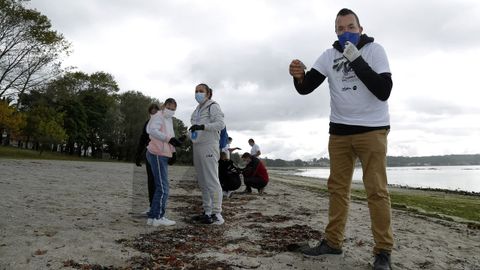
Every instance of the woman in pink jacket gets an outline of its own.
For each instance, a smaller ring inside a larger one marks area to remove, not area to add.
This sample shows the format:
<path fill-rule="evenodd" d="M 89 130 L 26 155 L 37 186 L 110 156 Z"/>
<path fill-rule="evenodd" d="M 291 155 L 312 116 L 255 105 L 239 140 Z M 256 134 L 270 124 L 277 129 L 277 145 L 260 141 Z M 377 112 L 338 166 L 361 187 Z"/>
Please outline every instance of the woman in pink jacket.
<path fill-rule="evenodd" d="M 168 98 L 157 113 L 152 116 L 147 125 L 146 129 L 150 139 L 147 149 L 146 157 L 151 167 L 154 178 L 155 186 L 155 191 L 148 217 L 147 225 L 159 226 L 160 225 L 168 226 L 175 225 L 175 221 L 170 220 L 165 217 L 165 210 L 167 205 L 167 201 L 169 193 L 168 170 L 168 161 L 172 156 L 175 151 L 175 147 L 182 144 L 175 136 L 173 127 L 172 118 L 175 112 L 177 105 L 176 101 L 172 98 Z"/>

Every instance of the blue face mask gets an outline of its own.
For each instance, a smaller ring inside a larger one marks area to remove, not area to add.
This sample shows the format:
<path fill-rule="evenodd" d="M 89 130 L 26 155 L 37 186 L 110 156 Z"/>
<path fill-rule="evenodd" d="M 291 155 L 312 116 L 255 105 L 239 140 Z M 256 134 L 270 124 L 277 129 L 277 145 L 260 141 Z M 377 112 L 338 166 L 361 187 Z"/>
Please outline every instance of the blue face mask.
<path fill-rule="evenodd" d="M 357 45 L 360 39 L 360 33 L 345 32 L 341 35 L 338 35 L 338 39 L 340 44 L 342 48 L 345 48 L 345 43 L 348 41 L 355 45 Z"/>
<path fill-rule="evenodd" d="M 202 103 L 205 99 L 205 93 L 201 92 L 197 92 L 199 93 L 195 93 L 195 98 L 198 103 Z"/>

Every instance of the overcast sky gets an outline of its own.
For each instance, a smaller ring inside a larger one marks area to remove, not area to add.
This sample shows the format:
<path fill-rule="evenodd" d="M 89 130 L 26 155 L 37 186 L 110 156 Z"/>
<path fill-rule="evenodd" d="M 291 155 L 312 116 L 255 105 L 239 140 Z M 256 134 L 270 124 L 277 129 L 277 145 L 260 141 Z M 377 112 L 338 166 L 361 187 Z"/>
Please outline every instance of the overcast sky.
<path fill-rule="evenodd" d="M 307 159 L 327 157 L 329 102 L 327 81 L 310 95 L 302 96 L 295 91 L 287 68 L 291 60 L 298 57 L 310 68 L 319 55 L 335 41 L 334 23 L 335 15 L 344 6 L 355 11 L 366 34 L 372 37 L 385 48 L 388 56 L 394 85 L 389 101 L 391 121 L 388 156 L 414 156 L 480 153 L 480 120 L 479 90 L 480 36 L 477 29 L 480 24 L 480 0 L 414 0 L 376 1 L 300 0 L 296 1 L 276 0 L 201 0 L 86 0 L 76 1 L 54 0 L 31 0 L 29 7 L 35 8 L 50 18 L 54 28 L 65 36 L 73 45 L 73 53 L 64 60 L 65 66 L 75 66 L 78 70 L 89 73 L 104 71 L 114 76 L 122 91 L 137 90 L 162 101 L 172 96 L 179 102 L 176 116 L 189 126 L 190 115 L 197 104 L 194 98 L 194 87 L 204 81 L 214 90 L 213 99 L 217 101 L 225 114 L 228 131 L 234 140 L 232 145 L 250 151 L 247 140 L 253 137 L 260 147 L 264 158 Z"/>

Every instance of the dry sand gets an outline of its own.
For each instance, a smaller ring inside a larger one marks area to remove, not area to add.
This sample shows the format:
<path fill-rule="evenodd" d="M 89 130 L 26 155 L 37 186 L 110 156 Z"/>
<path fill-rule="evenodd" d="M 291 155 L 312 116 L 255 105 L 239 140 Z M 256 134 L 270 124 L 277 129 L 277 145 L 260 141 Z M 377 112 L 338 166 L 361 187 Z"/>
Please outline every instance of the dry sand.
<path fill-rule="evenodd" d="M 298 253 L 287 251 L 286 245 L 310 240 L 309 245 L 316 244 L 317 239 L 323 232 L 327 219 L 328 200 L 325 194 L 319 194 L 304 188 L 294 187 L 286 184 L 295 181 L 309 185 L 313 180 L 305 178 L 274 175 L 263 196 L 234 194 L 233 198 L 224 200 L 225 225 L 219 226 L 193 225 L 187 222 L 190 215 L 200 211 L 200 194 L 195 182 L 192 167 L 170 166 L 171 194 L 167 211 L 168 217 L 177 221 L 177 225 L 169 228 L 145 226 L 146 218 L 137 214 L 147 207 L 144 167 L 138 168 L 131 164 L 102 162 L 84 162 L 0 159 L 0 269 L 93 269 L 142 269 L 148 265 L 162 269 L 284 269 L 371 269 L 373 240 L 371 236 L 368 209 L 364 202 L 352 202 L 347 226 L 344 255 L 314 259 L 304 258 Z M 393 210 L 393 227 L 396 241 L 392 258 L 394 269 L 480 269 L 480 231 L 470 229 L 464 224 L 426 217 L 399 210 Z"/>

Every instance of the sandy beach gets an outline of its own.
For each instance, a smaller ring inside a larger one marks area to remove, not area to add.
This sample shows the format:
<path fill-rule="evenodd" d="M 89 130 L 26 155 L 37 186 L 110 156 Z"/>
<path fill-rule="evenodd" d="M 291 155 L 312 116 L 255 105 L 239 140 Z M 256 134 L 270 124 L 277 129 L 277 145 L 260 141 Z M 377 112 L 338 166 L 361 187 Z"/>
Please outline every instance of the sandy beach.
<path fill-rule="evenodd" d="M 323 233 L 327 220 L 328 196 L 290 183 L 314 185 L 313 179 L 272 174 L 264 195 L 253 194 L 245 195 L 235 194 L 232 198 L 224 200 L 223 211 L 226 223 L 220 226 L 190 224 L 189 217 L 201 211 L 200 193 L 196 184 L 193 167 L 170 166 L 170 197 L 166 215 L 178 224 L 169 228 L 147 226 L 145 217 L 139 214 L 147 207 L 145 167 L 137 167 L 127 163 L 0 159 L 0 269 L 367 269 L 371 269 L 373 240 L 371 235 L 368 209 L 365 202 L 352 201 L 347 227 L 343 256 L 333 256 L 316 259 L 305 258 L 295 250 L 296 244 L 316 244 Z M 392 259 L 394 269 L 480 269 L 480 230 L 468 228 L 465 224 L 424 216 L 401 210 L 393 210 L 393 224 L 395 243 Z"/>

